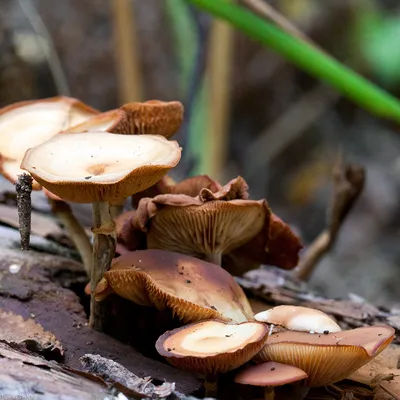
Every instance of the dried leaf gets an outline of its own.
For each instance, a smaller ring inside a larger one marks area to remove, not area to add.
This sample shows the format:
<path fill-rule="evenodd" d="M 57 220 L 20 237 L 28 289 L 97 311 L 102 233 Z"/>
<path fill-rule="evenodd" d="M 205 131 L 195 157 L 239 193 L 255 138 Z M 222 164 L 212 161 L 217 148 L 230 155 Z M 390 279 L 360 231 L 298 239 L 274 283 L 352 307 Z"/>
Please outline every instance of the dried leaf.
<path fill-rule="evenodd" d="M 0 341 L 5 342 L 8 344 L 22 346 L 33 352 L 47 355 L 47 358 L 51 353 L 51 358 L 60 358 L 63 354 L 63 349 L 60 343 L 54 335 L 50 332 L 45 331 L 42 327 L 32 319 L 25 320 L 20 316 L 10 312 L 6 312 L 0 309 Z"/>

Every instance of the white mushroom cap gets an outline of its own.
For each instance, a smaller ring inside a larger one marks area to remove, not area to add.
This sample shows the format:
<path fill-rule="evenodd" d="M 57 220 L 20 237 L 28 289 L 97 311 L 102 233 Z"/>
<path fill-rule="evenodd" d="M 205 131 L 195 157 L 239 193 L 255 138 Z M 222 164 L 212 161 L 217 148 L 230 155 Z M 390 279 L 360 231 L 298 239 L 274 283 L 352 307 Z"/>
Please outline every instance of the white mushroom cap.
<path fill-rule="evenodd" d="M 282 326 L 289 330 L 298 331 L 302 331 L 318 333 L 324 333 L 337 332 L 341 331 L 340 326 L 329 316 L 321 311 L 312 308 L 297 306 L 291 306 L 281 305 L 259 313 L 255 315 L 255 319 L 258 321 Z"/>

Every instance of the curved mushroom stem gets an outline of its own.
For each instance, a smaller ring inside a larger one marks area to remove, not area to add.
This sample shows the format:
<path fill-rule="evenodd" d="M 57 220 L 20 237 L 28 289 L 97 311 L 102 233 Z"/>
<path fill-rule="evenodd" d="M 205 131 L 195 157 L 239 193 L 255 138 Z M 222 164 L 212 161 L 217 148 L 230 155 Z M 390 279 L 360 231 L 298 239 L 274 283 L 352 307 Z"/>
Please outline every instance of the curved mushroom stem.
<path fill-rule="evenodd" d="M 90 240 L 83 227 L 73 214 L 71 207 L 66 202 L 55 200 L 48 198 L 51 206 L 52 212 L 62 223 L 80 255 L 86 272 L 89 278 L 91 276 L 91 272 L 93 261 L 93 249 Z"/>
<path fill-rule="evenodd" d="M 89 325 L 96 330 L 103 332 L 106 320 L 106 306 L 105 302 L 97 302 L 94 297 L 95 289 L 105 273 L 110 267 L 115 254 L 116 244 L 115 224 L 110 213 L 110 206 L 108 202 L 98 202 L 92 204 L 93 212 L 93 218 L 94 226 L 92 230 L 94 234 L 93 255 L 93 267 L 91 273 L 91 299 L 90 318 Z"/>
<path fill-rule="evenodd" d="M 204 383 L 205 391 L 205 397 L 207 397 L 216 398 L 218 390 L 218 385 L 217 376 L 213 376 L 209 375 L 211 376 L 207 376 Z"/>
<path fill-rule="evenodd" d="M 216 253 L 214 254 L 206 254 L 204 258 L 204 262 L 205 261 L 221 266 L 222 253 Z"/>
<path fill-rule="evenodd" d="M 264 399 L 267 400 L 274 400 L 275 396 L 275 392 L 273 387 L 267 386 L 266 386 L 264 390 Z"/>

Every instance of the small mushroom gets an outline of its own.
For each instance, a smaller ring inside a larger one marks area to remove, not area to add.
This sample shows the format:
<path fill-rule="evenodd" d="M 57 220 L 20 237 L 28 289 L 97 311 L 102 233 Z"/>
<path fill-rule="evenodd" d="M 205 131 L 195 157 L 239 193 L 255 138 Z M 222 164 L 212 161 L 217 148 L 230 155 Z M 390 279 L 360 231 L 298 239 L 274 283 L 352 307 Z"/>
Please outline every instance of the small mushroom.
<path fill-rule="evenodd" d="M 288 330 L 297 331 L 303 331 L 317 333 L 324 333 L 337 332 L 341 331 L 340 326 L 329 316 L 321 311 L 312 308 L 297 306 L 281 305 L 259 313 L 254 316 L 257 321 L 282 326 Z"/>
<path fill-rule="evenodd" d="M 242 322 L 252 319 L 253 314 L 249 303 L 243 291 L 230 274 L 219 266 L 188 256 L 177 253 L 161 250 L 145 250 L 126 253 L 115 259 L 110 270 L 105 273 L 104 277 L 95 290 L 95 297 L 99 302 L 113 292 L 140 305 L 147 306 L 154 306 L 160 310 L 171 309 L 173 313 L 184 322 L 192 322 L 207 319 L 218 319 L 224 321 Z"/>
<path fill-rule="evenodd" d="M 246 322 L 239 324 L 228 324 L 224 322 L 213 320 L 208 320 L 184 326 L 165 333 L 156 341 L 156 348 L 158 353 L 167 359 L 170 363 L 178 368 L 193 371 L 203 375 L 206 379 L 206 396 L 212 396 L 216 394 L 216 380 L 218 374 L 227 372 L 235 369 L 249 361 L 262 347 L 267 339 L 268 329 L 266 325 L 255 322 Z"/>
<path fill-rule="evenodd" d="M 309 375 L 304 384 L 309 387 L 322 386 L 340 381 L 370 361 L 385 349 L 393 340 L 395 331 L 392 327 L 384 325 L 365 327 L 344 331 L 326 334 L 312 334 L 304 332 L 289 331 L 274 333 L 268 337 L 268 341 L 262 350 L 257 355 L 254 360 L 260 363 L 273 361 L 298 367 Z"/>
<path fill-rule="evenodd" d="M 208 189 L 202 189 L 197 197 L 192 197 L 179 194 L 172 194 L 160 195 L 153 198 L 145 198 L 140 201 L 136 220 L 132 223 L 147 233 L 147 248 L 171 250 L 195 256 L 216 264 L 221 265 L 221 256 L 249 240 L 261 230 L 270 213 L 266 200 L 255 201 L 247 199 L 247 185 L 243 179 L 239 177 L 230 182 L 219 191 L 215 193 Z"/>
<path fill-rule="evenodd" d="M 94 247 L 93 251 L 94 265 L 91 278 L 92 292 L 110 266 L 115 253 L 116 239 L 115 224 L 110 214 L 110 203 L 118 203 L 127 197 L 154 184 L 179 162 L 181 155 L 181 149 L 176 141 L 169 141 L 162 136 L 152 135 L 123 135 L 100 132 L 89 132 L 85 133 L 63 133 L 27 151 L 20 167 L 26 170 L 43 186 L 56 195 L 68 201 L 93 204 L 94 232 Z M 97 329 L 102 330 L 102 321 L 99 306 L 92 295 L 90 324 Z"/>
<path fill-rule="evenodd" d="M 306 372 L 294 366 L 275 362 L 268 362 L 254 366 L 251 366 L 240 372 L 234 379 L 236 383 L 245 385 L 260 386 L 265 388 L 264 396 L 265 400 L 273 400 L 275 396 L 274 389 L 276 387 L 303 380 L 307 378 L 308 376 Z"/>
<path fill-rule="evenodd" d="M 169 138 L 179 129 L 183 119 L 183 105 L 177 101 L 165 102 L 157 100 L 150 100 L 142 103 L 138 102 L 127 103 L 118 109 L 108 111 L 100 114 L 81 124 L 71 127 L 68 132 L 106 131 L 112 133 L 127 134 L 149 134 L 160 135 Z"/>
<path fill-rule="evenodd" d="M 76 99 L 62 96 L 50 98 L 16 103 L 0 109 L 0 173 L 12 183 L 17 183 L 18 175 L 23 172 L 20 168 L 21 162 L 27 150 L 49 139 L 64 129 L 70 128 L 71 124 L 76 124 L 85 121 L 99 112 Z M 61 221 L 80 254 L 86 271 L 89 275 L 92 262 L 92 246 L 85 231 L 73 214 L 68 204 L 50 192 L 45 190 L 45 194 L 51 206 L 53 214 Z M 33 190 L 42 190 L 41 185 L 33 179 Z"/>

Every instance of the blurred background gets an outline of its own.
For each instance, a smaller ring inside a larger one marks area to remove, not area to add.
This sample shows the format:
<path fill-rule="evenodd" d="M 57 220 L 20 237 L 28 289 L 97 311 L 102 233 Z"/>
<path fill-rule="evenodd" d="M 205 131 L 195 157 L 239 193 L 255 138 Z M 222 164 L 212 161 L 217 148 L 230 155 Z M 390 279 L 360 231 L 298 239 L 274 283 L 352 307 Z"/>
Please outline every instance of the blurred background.
<path fill-rule="evenodd" d="M 398 127 L 370 115 L 271 51 L 236 31 L 189 6 L 184 0 L 0 0 L 0 107 L 21 100 L 54 96 L 60 94 L 73 96 L 103 111 L 130 101 L 153 99 L 182 101 L 185 106 L 185 121 L 176 137 L 184 149 L 184 158 L 172 176 L 179 178 L 205 172 L 223 183 L 240 174 L 247 180 L 253 198 L 267 198 L 273 210 L 299 233 L 307 246 L 326 225 L 327 208 L 332 190 L 331 172 L 338 150 L 343 149 L 347 160 L 363 165 L 367 172 L 367 183 L 362 195 L 342 229 L 337 246 L 322 262 L 311 281 L 312 287 L 333 298 L 356 294 L 376 303 L 400 308 L 400 132 Z M 396 0 L 270 0 L 269 3 L 327 52 L 393 94 L 400 97 L 400 3 Z"/>

